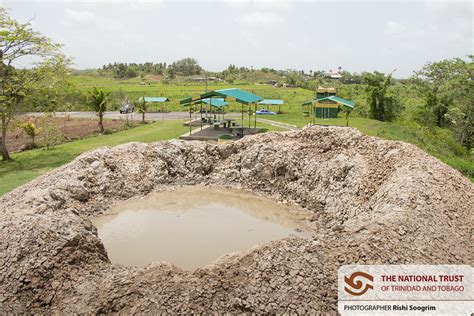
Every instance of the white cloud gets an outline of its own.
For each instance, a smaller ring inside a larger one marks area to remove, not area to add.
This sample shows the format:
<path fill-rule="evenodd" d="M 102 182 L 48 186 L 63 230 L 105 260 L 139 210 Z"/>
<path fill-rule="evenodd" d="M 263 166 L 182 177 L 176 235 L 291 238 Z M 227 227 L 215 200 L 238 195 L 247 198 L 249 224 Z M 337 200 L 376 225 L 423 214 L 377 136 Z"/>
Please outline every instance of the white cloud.
<path fill-rule="evenodd" d="M 394 21 L 389 21 L 386 23 L 385 30 L 386 32 L 390 34 L 393 34 L 400 35 L 406 32 L 407 30 L 407 28 L 405 26 L 398 22 Z"/>
<path fill-rule="evenodd" d="M 254 26 L 267 26 L 276 25 L 284 22 L 283 17 L 276 13 L 272 12 L 259 11 L 255 11 L 244 15 L 238 18 L 238 22 L 239 22 L 245 25 Z"/>
<path fill-rule="evenodd" d="M 88 22 L 95 19 L 95 13 L 90 11 L 85 11 L 75 10 L 68 8 L 67 7 L 64 11 L 64 16 L 66 20 L 77 22 L 79 23 Z"/>
<path fill-rule="evenodd" d="M 75 10 L 68 8 L 64 8 L 64 17 L 61 21 L 62 24 L 69 27 L 76 27 L 79 23 L 81 28 L 86 25 L 99 28 L 99 30 L 111 32 L 123 30 L 124 26 L 120 20 L 113 19 L 106 17 L 96 15 L 94 12 L 85 10 Z"/>

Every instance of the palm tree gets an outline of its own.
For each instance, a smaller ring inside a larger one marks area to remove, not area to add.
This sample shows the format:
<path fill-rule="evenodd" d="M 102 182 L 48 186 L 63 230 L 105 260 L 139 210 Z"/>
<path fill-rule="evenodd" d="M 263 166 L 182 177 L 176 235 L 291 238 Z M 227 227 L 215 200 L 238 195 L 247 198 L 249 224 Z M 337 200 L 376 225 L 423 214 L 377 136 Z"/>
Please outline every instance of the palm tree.
<path fill-rule="evenodd" d="M 107 98 L 110 94 L 110 92 L 106 93 L 102 90 L 100 90 L 93 86 L 93 90 L 89 92 L 89 96 L 88 103 L 90 106 L 96 113 L 99 117 L 99 123 L 100 133 L 104 133 L 103 120 L 103 115 L 107 108 Z"/>
<path fill-rule="evenodd" d="M 142 96 L 141 98 L 140 98 L 134 102 L 134 105 L 135 111 L 142 114 L 142 122 L 144 125 L 145 121 L 145 114 L 147 109 L 146 102 Z"/>

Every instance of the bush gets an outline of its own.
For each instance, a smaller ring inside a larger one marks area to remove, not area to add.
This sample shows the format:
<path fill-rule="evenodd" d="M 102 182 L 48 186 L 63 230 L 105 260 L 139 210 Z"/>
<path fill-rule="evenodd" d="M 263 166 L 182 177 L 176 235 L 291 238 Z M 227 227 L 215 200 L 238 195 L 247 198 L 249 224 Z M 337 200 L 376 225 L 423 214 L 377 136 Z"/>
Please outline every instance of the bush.
<path fill-rule="evenodd" d="M 57 145 L 63 142 L 64 138 L 62 134 L 60 134 L 58 130 L 54 124 L 49 122 L 48 120 L 43 120 L 42 133 L 43 139 L 43 146 L 45 146 L 47 151 L 48 150 L 53 148 Z"/>
<path fill-rule="evenodd" d="M 268 132 L 268 129 L 266 128 L 260 128 L 259 131 L 259 133 L 263 133 Z"/>
<path fill-rule="evenodd" d="M 221 134 L 223 135 L 219 135 L 218 138 L 218 139 L 227 140 L 231 140 L 235 138 L 231 135 L 225 134 Z"/>
<path fill-rule="evenodd" d="M 107 128 L 105 129 L 103 134 L 108 135 L 114 133 L 114 131 L 112 130 L 113 129 Z"/>
<path fill-rule="evenodd" d="M 36 147 L 35 141 L 35 137 L 39 135 L 39 130 L 34 123 L 29 121 L 21 125 L 20 126 L 25 133 L 31 138 L 32 142 L 32 146 L 33 148 Z"/>

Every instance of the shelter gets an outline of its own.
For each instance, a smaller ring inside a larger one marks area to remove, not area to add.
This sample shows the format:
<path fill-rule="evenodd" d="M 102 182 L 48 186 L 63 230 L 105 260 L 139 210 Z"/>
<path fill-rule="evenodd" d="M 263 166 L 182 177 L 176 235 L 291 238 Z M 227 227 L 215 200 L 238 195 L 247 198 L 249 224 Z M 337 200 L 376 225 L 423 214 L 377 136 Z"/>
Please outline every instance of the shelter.
<path fill-rule="evenodd" d="M 282 112 L 281 111 L 281 105 L 285 104 L 284 103 L 284 101 L 279 99 L 265 99 L 259 102 L 258 103 L 258 104 L 263 105 L 267 105 L 267 109 L 269 105 L 278 105 L 278 113 Z"/>
<path fill-rule="evenodd" d="M 336 118 L 341 108 L 345 108 L 349 112 L 353 110 L 355 106 L 355 103 L 347 100 L 345 100 L 336 96 L 336 88 L 328 88 L 318 87 L 316 95 L 316 99 L 303 103 L 303 106 L 309 106 L 308 115 L 311 117 L 312 121 L 316 118 L 324 118 L 322 119 Z"/>
<path fill-rule="evenodd" d="M 202 105 L 202 103 L 207 103 L 206 112 L 206 117 L 207 119 L 208 108 L 210 112 L 212 106 L 221 102 L 225 102 L 229 99 L 241 103 L 242 107 L 242 127 L 244 124 L 244 115 L 243 106 L 246 105 L 248 106 L 249 121 L 249 129 L 251 122 L 251 106 L 254 105 L 255 107 L 255 112 L 257 109 L 257 102 L 264 100 L 259 96 L 254 94 L 240 89 L 234 88 L 230 88 L 226 89 L 223 89 L 206 92 L 197 97 L 189 97 L 181 100 L 180 104 L 190 107 L 190 121 L 191 117 L 192 106 L 199 103 Z M 254 127 L 256 127 L 256 116 L 255 114 Z M 203 121 L 202 114 L 202 108 L 201 109 L 201 121 Z M 215 100 L 221 100 L 219 101 L 213 101 Z M 191 126 L 190 128 L 190 134 L 191 132 Z"/>
<path fill-rule="evenodd" d="M 228 105 L 228 104 L 224 99 L 220 98 L 209 98 L 207 99 L 203 99 L 202 102 L 203 102 L 210 105 L 214 107 L 221 108 Z"/>
<path fill-rule="evenodd" d="M 166 97 L 141 97 L 145 102 L 149 103 L 153 103 L 156 105 L 155 109 L 157 113 L 158 111 L 158 104 L 162 104 L 170 101 L 170 99 Z M 163 111 L 163 109 L 160 110 Z"/>

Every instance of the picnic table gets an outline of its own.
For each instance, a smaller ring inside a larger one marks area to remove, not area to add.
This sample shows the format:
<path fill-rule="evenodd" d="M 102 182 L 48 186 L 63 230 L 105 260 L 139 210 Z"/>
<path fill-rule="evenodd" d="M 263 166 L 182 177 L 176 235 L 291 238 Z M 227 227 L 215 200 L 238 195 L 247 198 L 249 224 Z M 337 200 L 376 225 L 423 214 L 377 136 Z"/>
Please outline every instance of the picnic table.
<path fill-rule="evenodd" d="M 224 121 L 224 128 L 229 127 L 230 129 L 231 125 L 235 125 L 235 123 L 236 119 L 229 118 L 225 118 Z"/>

